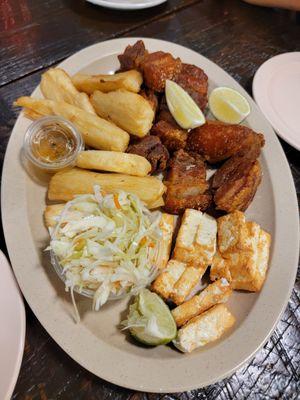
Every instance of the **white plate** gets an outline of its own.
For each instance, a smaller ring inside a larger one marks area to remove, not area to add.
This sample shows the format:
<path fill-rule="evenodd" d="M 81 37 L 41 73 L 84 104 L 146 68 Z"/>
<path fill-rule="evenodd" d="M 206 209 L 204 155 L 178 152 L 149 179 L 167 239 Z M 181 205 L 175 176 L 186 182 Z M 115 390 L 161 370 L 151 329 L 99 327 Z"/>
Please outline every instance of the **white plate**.
<path fill-rule="evenodd" d="M 293 52 L 278 55 L 270 59 L 260 66 L 255 75 L 253 82 L 253 94 L 256 102 L 277 133 L 281 137 L 287 142 L 298 150 L 300 150 L 300 52 Z"/>
<path fill-rule="evenodd" d="M 163 3 L 167 1 L 168 0 L 87 0 L 88 2 L 107 8 L 116 9 L 127 10 L 131 10 L 144 9 L 156 6 Z"/>
<path fill-rule="evenodd" d="M 253 101 L 240 85 L 223 70 L 206 58 L 193 51 L 173 43 L 145 38 L 144 42 L 149 51 L 164 50 L 183 60 L 201 67 L 208 73 L 210 90 L 217 86 L 229 86 L 239 91 L 249 100 L 252 111 L 246 122 L 255 130 L 264 133 L 266 142 L 261 159 L 264 177 L 252 204 L 247 211 L 248 218 L 255 220 L 271 233 L 273 238 L 269 271 L 262 291 L 258 294 L 235 291 L 229 302 L 229 307 L 237 320 L 235 328 L 219 341 L 189 355 L 184 355 L 167 346 L 147 349 L 132 342 L 119 330 L 118 325 L 126 313 L 127 300 L 110 302 L 99 313 L 91 312 L 91 301 L 76 295 L 83 322 L 75 325 L 72 317 L 74 313 L 69 295 L 50 264 L 48 255 L 43 251 L 50 239 L 43 223 L 43 212 L 45 205 L 46 188 L 38 184 L 27 175 L 19 160 L 24 131 L 30 122 L 21 114 L 16 122 L 8 145 L 4 166 L 2 184 L 2 211 L 5 234 L 12 264 L 19 283 L 26 299 L 43 326 L 54 339 L 72 358 L 97 376 L 121 386 L 148 392 L 178 392 L 202 387 L 219 380 L 232 373 L 253 356 L 268 338 L 285 308 L 293 286 L 297 267 L 299 238 L 297 201 L 293 182 L 289 167 L 276 135 Z M 97 44 L 80 51 L 59 65 L 71 74 L 81 71 L 85 73 L 108 73 L 120 68 L 117 57 L 127 45 L 135 43 L 139 38 L 123 38 Z M 39 88 L 32 95 L 40 96 Z"/>
<path fill-rule="evenodd" d="M 13 392 L 15 384 L 17 380 L 21 364 L 24 349 L 25 331 L 25 312 L 22 297 L 9 264 L 4 254 L 0 250 L 0 268 L 1 272 L 0 287 L 0 317 L 1 321 L 0 334 L 0 400 L 9 400 Z"/>

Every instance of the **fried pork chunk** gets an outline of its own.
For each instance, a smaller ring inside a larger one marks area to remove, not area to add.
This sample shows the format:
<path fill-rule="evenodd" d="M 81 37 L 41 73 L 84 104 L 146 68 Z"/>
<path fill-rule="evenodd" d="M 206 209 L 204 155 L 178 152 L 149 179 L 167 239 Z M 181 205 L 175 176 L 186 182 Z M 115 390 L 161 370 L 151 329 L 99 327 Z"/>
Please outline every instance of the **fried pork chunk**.
<path fill-rule="evenodd" d="M 183 63 L 181 70 L 179 74 L 175 80 L 183 89 L 189 93 L 189 94 L 200 108 L 204 110 L 207 104 L 208 77 L 201 68 L 194 66 L 196 65 L 187 64 Z"/>
<path fill-rule="evenodd" d="M 123 54 L 120 54 L 118 57 L 120 64 L 121 68 L 119 68 L 123 71 L 134 69 L 140 70 L 141 63 L 148 53 L 142 40 L 138 40 L 133 46 L 129 45 L 126 48 Z"/>
<path fill-rule="evenodd" d="M 217 171 L 213 176 L 212 187 L 214 190 L 214 201 L 218 209 L 230 212 L 237 210 L 245 211 L 252 200 L 261 181 L 262 173 L 259 161 L 256 160 L 260 153 L 261 147 L 264 142 L 261 134 L 254 134 L 249 136 L 237 153 L 226 161 Z"/>
<path fill-rule="evenodd" d="M 252 137 L 251 139 L 244 143 L 244 146 L 233 156 L 227 160 L 225 162 L 216 172 L 213 176 L 212 186 L 215 190 L 227 183 L 238 179 L 249 173 L 251 168 L 260 154 L 261 148 L 263 143 L 261 139 L 261 135 L 257 134 Z"/>
<path fill-rule="evenodd" d="M 145 98 L 150 104 L 154 112 L 155 113 L 156 113 L 158 106 L 158 99 L 156 95 L 153 90 L 146 88 L 139 93 L 139 94 Z"/>
<path fill-rule="evenodd" d="M 159 138 L 160 137 L 149 135 L 136 142 L 128 147 L 127 152 L 130 153 L 139 155 L 145 157 L 151 164 L 152 168 L 151 173 L 156 172 L 162 171 L 166 169 L 168 160 L 169 160 L 169 155 L 168 151 L 164 145 L 163 146 Z"/>
<path fill-rule="evenodd" d="M 165 209 L 169 212 L 175 214 L 182 213 L 185 209 L 190 208 L 203 211 L 210 205 L 211 200 L 211 196 L 208 192 L 208 188 L 209 186 L 206 180 L 206 169 L 205 164 L 200 156 L 194 153 L 188 153 L 183 150 L 175 152 L 169 164 L 170 169 L 167 178 L 166 184 L 168 188 L 165 200 Z"/>
<path fill-rule="evenodd" d="M 209 121 L 200 127 L 193 129 L 188 136 L 187 147 L 188 150 L 196 152 L 202 155 L 209 163 L 216 163 L 225 160 L 234 155 L 242 149 L 251 147 L 253 142 L 260 143 L 261 148 L 264 144 L 264 139 L 262 134 L 258 134 L 249 128 L 241 125 L 234 125 L 226 124 L 216 121 Z"/>
<path fill-rule="evenodd" d="M 238 165 L 236 175 L 227 180 L 217 188 L 214 194 L 214 201 L 217 209 L 228 212 L 232 212 L 236 210 L 245 211 L 248 207 L 253 199 L 262 178 L 262 173 L 259 161 L 258 160 L 253 163 L 250 163 L 250 169 L 243 171 L 243 163 Z M 246 164 L 247 168 L 249 165 Z"/>
<path fill-rule="evenodd" d="M 182 64 L 179 58 L 174 58 L 171 54 L 160 51 L 149 53 L 145 48 L 144 42 L 140 40 L 136 42 L 133 46 L 130 45 L 126 47 L 124 53 L 118 56 L 122 71 L 132 69 L 136 69 L 142 72 L 144 76 L 144 80 L 147 87 L 157 92 L 162 92 L 165 87 L 165 83 L 166 79 L 175 79 L 181 70 Z"/>
<path fill-rule="evenodd" d="M 186 145 L 187 135 L 187 131 L 181 128 L 176 122 L 169 111 L 164 107 L 160 113 L 158 118 L 158 122 L 155 123 L 151 130 L 151 134 L 158 136 L 170 152 L 174 151 L 184 149 Z"/>
<path fill-rule="evenodd" d="M 160 51 L 152 53 L 145 56 L 141 64 L 141 69 L 143 73 L 146 86 L 153 90 L 157 92 L 163 92 L 165 87 L 165 81 L 168 79 L 172 80 L 177 77 L 181 69 L 182 64 L 180 59 L 178 58 L 175 59 L 170 53 L 167 53 Z"/>

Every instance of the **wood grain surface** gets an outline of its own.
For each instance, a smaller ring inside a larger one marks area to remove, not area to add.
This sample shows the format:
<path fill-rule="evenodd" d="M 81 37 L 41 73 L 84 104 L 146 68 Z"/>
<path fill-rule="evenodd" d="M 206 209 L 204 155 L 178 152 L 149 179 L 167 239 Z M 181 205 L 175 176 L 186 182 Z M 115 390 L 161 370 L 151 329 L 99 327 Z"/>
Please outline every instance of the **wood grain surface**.
<path fill-rule="evenodd" d="M 262 8 L 249 5 L 239 0 L 173 0 L 152 9 L 132 12 L 107 10 L 79 0 L 0 0 L 0 168 L 2 169 L 5 149 L 18 112 L 12 108 L 12 102 L 18 96 L 30 93 L 38 83 L 42 72 L 78 50 L 96 42 L 123 36 L 143 36 L 169 40 L 191 48 L 214 61 L 228 72 L 251 93 L 252 79 L 257 69 L 265 60 L 279 53 L 300 50 L 300 31 L 299 16 L 295 13 L 282 10 Z M 173 395 L 159 395 L 133 392 L 113 385 L 98 378 L 83 369 L 64 353 L 45 331 L 31 311 L 26 306 L 27 322 L 26 345 L 20 375 L 12 398 L 21 400 L 50 399 L 129 399 L 133 400 L 150 399 L 179 400 L 196 399 L 297 399 L 300 395 L 299 373 L 300 369 L 300 287 L 298 279 L 287 309 L 270 340 L 251 362 L 229 378 L 203 389 Z M 299 152 L 282 142 L 293 174 L 299 199 L 300 183 L 300 167 Z M 6 250 L 2 230 L 0 236 L 2 250 Z"/>

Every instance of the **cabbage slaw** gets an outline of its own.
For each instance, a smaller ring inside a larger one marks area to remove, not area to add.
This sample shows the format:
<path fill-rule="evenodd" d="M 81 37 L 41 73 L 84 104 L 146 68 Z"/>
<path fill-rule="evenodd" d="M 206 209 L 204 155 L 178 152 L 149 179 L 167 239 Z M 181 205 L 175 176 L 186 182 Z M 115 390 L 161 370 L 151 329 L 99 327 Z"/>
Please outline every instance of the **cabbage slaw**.
<path fill-rule="evenodd" d="M 58 260 L 65 282 L 66 290 L 70 290 L 78 320 L 79 317 L 73 294 L 74 287 L 80 294 L 85 288 L 93 291 L 93 309 L 98 310 L 112 296 L 119 296 L 131 293 L 136 294 L 141 289 L 149 285 L 156 278 L 158 270 L 156 265 L 162 233 L 159 226 L 161 215 L 160 211 L 150 212 L 137 196 L 123 191 L 108 194 L 101 191 L 99 186 L 94 186 L 94 194 L 77 196 L 66 204 L 54 228 L 50 228 L 50 244 L 47 250 L 52 250 Z"/>

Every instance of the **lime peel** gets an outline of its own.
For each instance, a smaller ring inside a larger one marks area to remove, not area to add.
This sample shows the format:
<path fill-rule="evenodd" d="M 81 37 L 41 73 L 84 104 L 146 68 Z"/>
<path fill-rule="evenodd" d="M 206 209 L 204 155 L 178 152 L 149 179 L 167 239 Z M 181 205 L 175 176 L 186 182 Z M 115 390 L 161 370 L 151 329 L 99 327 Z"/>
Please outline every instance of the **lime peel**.
<path fill-rule="evenodd" d="M 244 120 L 250 113 L 250 106 L 246 98 L 234 89 L 226 87 L 219 87 L 214 89 L 211 93 L 209 97 L 209 106 L 210 110 L 216 119 L 225 123 L 238 124 Z"/>
<path fill-rule="evenodd" d="M 171 341 L 176 337 L 177 333 L 176 323 L 168 307 L 158 295 L 149 291 L 148 289 L 142 289 L 139 293 L 129 308 L 129 312 L 126 320 L 121 323 L 124 329 L 129 329 L 133 337 L 137 340 L 146 345 L 155 346 L 169 343 Z"/>

